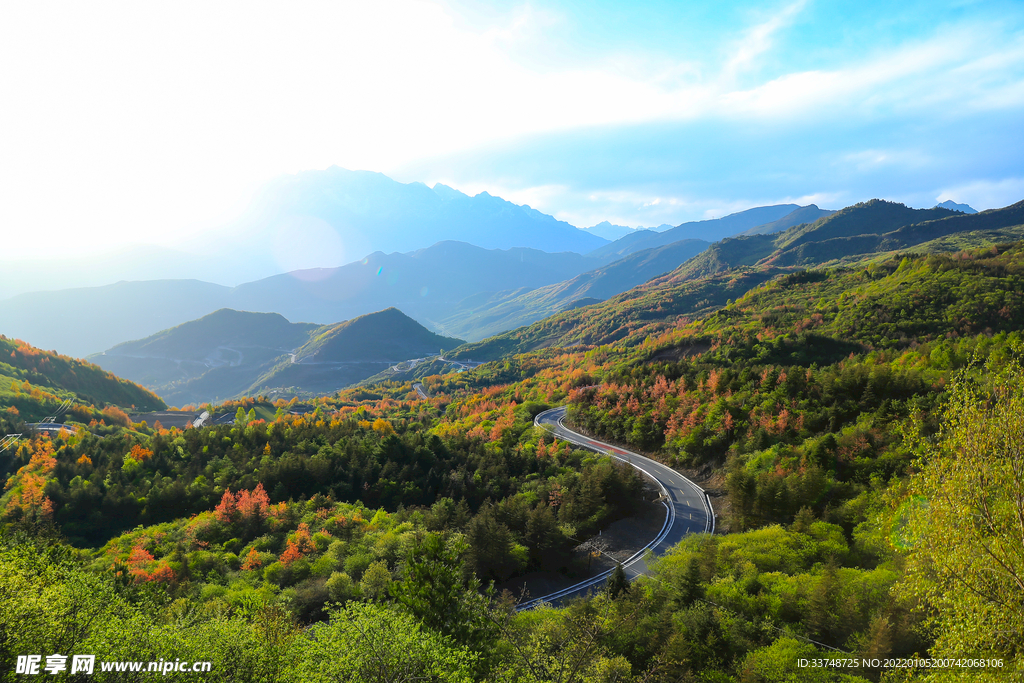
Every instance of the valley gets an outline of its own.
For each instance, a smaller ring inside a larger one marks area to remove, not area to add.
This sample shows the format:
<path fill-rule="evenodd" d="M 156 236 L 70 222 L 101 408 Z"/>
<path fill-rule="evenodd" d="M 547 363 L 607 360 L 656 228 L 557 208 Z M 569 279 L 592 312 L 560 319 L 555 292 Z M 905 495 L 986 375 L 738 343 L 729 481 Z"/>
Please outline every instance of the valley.
<path fill-rule="evenodd" d="M 278 314 L 221 311 L 100 355 L 130 377 L 146 364 L 164 399 L 201 386 L 238 386 L 237 399 L 209 402 L 209 419 L 194 428 L 198 411 L 129 413 L 130 407 L 164 410 L 156 396 L 94 366 L 13 342 L 0 429 L 23 437 L 8 448 L 8 488 L 1 502 L 9 529 L 50 523 L 80 555 L 82 577 L 137 586 L 160 585 L 174 599 L 230 611 L 232 628 L 255 634 L 267 618 L 244 616 L 244 604 L 290 606 L 275 628 L 300 648 L 303 624 L 336 624 L 332 605 L 412 615 L 428 624 L 443 610 L 456 610 L 460 620 L 436 627 L 469 652 L 497 651 L 530 622 L 538 591 L 556 605 L 539 610 L 552 624 L 586 624 L 603 644 L 624 637 L 636 647 L 641 622 L 663 657 L 691 620 L 731 621 L 750 635 L 725 640 L 748 661 L 781 646 L 862 648 L 880 618 L 888 622 L 887 653 L 909 653 L 931 647 L 909 605 L 889 598 L 920 551 L 884 540 L 901 513 L 899 487 L 915 484 L 912 456 L 897 425 L 912 423 L 932 432 L 949 417 L 945 396 L 963 381 L 996 382 L 1020 362 L 1024 251 L 1015 236 L 1020 207 L 909 223 L 888 203 L 870 203 L 768 236 L 776 250 L 752 261 L 726 239 L 632 289 L 478 342 L 437 336 L 394 307 L 335 325 L 295 324 Z M 638 551 L 618 564 L 592 566 L 602 529 Z M 651 496 L 637 465 L 662 482 L 660 531 L 641 531 Z M 33 434 L 27 416 L 50 414 L 60 400 L 71 407 L 64 432 Z M 424 592 L 421 575 L 453 564 L 463 568 L 449 589 Z M 840 263 L 816 248 L 859 231 L 860 254 L 848 249 Z M 795 243 L 829 259 L 807 267 L 777 258 Z M 722 665 L 691 656 L 673 660 L 666 672 L 709 671 Z M 487 602 L 479 591 L 490 582 L 533 594 Z M 901 234 L 913 251 L 881 251 Z M 160 614 L 125 601 L 137 620 Z M 14 572 L 30 571 L 14 555 L 3 556 Z M 699 472 L 708 494 L 679 473 Z M 358 368 L 380 374 L 349 380 L 345 373 Z M 249 656 L 257 667 L 267 651 L 255 644 Z M 280 389 L 303 386 L 305 401 Z M 762 627 L 782 623 L 791 637 Z M 648 536 L 623 539 L 612 528 Z M 631 667 L 662 666 L 641 657 Z M 905 223 L 870 219 L 877 212 Z"/>

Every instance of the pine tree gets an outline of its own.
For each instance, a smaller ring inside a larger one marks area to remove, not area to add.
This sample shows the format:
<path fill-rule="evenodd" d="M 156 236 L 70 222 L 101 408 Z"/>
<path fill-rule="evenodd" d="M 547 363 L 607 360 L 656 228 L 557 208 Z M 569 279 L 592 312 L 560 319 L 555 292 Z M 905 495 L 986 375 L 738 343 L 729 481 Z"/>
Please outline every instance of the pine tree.
<path fill-rule="evenodd" d="M 621 563 L 617 563 L 610 576 L 607 583 L 607 590 L 613 599 L 618 597 L 623 593 L 629 591 L 629 583 Z"/>

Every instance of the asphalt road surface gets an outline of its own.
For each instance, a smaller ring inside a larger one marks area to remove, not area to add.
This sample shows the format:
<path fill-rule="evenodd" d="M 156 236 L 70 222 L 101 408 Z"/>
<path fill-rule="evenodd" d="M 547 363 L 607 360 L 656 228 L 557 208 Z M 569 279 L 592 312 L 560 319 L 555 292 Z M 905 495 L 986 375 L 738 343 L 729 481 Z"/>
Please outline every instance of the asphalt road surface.
<path fill-rule="evenodd" d="M 655 556 L 663 554 L 682 540 L 685 536 L 695 533 L 713 533 L 715 525 L 714 513 L 709 499 L 702 489 L 679 473 L 664 465 L 643 456 L 574 432 L 563 424 L 566 409 L 562 407 L 539 413 L 534 423 L 552 432 L 559 438 L 626 462 L 644 472 L 660 484 L 667 513 L 665 524 L 656 538 L 642 541 L 650 541 L 647 546 L 623 564 L 627 578 L 631 580 L 650 571 L 645 558 L 648 550 Z M 600 590 L 605 585 L 609 571 L 563 590 L 522 604 L 518 609 L 529 609 L 543 602 L 557 604 L 568 599 Z"/>

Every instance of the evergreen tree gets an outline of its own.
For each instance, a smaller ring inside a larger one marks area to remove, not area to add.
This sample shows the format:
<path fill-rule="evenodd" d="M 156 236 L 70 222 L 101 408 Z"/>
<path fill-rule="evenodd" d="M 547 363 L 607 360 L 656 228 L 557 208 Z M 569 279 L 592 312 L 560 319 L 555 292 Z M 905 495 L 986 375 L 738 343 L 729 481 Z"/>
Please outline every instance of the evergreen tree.
<path fill-rule="evenodd" d="M 617 563 L 610 576 L 607 583 L 607 590 L 612 598 L 617 598 L 623 593 L 629 591 L 629 583 L 621 563 Z"/>
<path fill-rule="evenodd" d="M 424 625 L 478 652 L 489 648 L 496 636 L 493 623 L 488 619 L 487 599 L 480 591 L 479 581 L 467 567 L 464 559 L 465 545 L 460 542 L 446 544 L 442 535 L 429 533 L 409 551 L 402 569 L 400 579 L 387 587 L 393 598 Z"/>

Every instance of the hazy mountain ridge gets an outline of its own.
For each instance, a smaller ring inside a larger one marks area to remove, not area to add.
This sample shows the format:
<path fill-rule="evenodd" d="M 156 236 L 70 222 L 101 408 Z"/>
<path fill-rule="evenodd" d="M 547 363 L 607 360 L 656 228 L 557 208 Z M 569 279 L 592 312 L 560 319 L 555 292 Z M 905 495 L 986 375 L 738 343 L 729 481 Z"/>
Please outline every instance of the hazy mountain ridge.
<path fill-rule="evenodd" d="M 752 266 L 762 261 L 779 265 L 811 265 L 842 258 L 855 257 L 878 250 L 883 242 L 876 237 L 860 237 L 883 235 L 914 224 L 964 215 L 945 209 L 913 209 L 898 203 L 875 199 L 842 209 L 811 223 L 797 225 L 777 234 L 760 234 L 725 239 L 711 246 L 707 251 L 680 267 L 675 276 L 680 279 L 690 279 L 704 276 L 741 266 Z M 914 242 L 908 234 L 908 240 L 891 248 L 905 247 L 940 235 L 938 234 L 922 235 Z M 973 229 L 959 226 L 951 232 Z"/>
<path fill-rule="evenodd" d="M 280 313 L 288 319 L 326 324 L 394 306 L 423 323 L 454 336 L 473 339 L 535 321 L 581 298 L 607 298 L 686 261 L 693 253 L 677 253 L 678 261 L 657 263 L 645 257 L 610 268 L 614 255 L 583 256 L 572 252 L 551 253 L 526 248 L 488 250 L 463 243 L 446 241 L 408 253 L 376 253 L 341 267 L 298 271 L 229 288 L 199 281 L 162 281 L 122 282 L 107 287 L 25 294 L 0 302 L 0 317 L 7 323 L 9 332 L 40 346 L 58 348 L 75 355 L 94 353 L 130 339 L 139 339 L 223 308 Z M 1003 230 L 1006 221 L 970 223 L 972 218 L 990 213 L 965 215 L 940 208 L 917 210 L 874 199 L 780 233 L 725 239 L 685 264 L 676 276 L 685 280 L 775 257 L 779 265 L 811 264 L 904 248 L 940 237 L 939 231 Z M 889 235 L 893 228 L 936 217 L 961 218 L 969 223 L 951 223 L 923 235 L 904 233 Z M 462 194 L 447 187 L 436 201 L 461 201 Z M 800 207 L 779 220 L 794 220 L 814 207 Z M 750 220 L 761 213 L 753 209 L 728 220 Z M 672 239 L 676 227 L 663 233 L 647 232 L 661 239 Z M 859 234 L 888 234 L 887 239 L 859 239 Z M 685 247 L 659 251 L 659 259 Z M 788 206 L 759 208 L 778 213 Z M 422 185 L 416 191 L 436 192 Z"/>
<path fill-rule="evenodd" d="M 307 269 L 280 274 L 231 287 L 193 280 L 122 282 L 101 287 L 27 293 L 0 302 L 0 318 L 9 321 L 9 331 L 42 346 L 53 347 L 82 356 L 106 350 L 126 340 L 140 339 L 222 308 L 280 313 L 290 320 L 327 324 L 394 306 L 430 325 L 458 313 L 460 302 L 475 296 L 481 301 L 497 293 L 523 289 L 530 290 L 562 282 L 633 253 L 682 241 L 675 228 L 660 232 L 645 229 L 618 242 L 618 249 L 584 255 L 569 251 L 553 253 L 531 248 L 488 249 L 448 239 L 410 252 L 375 252 L 362 259 L 332 268 Z M 414 183 L 411 191 L 421 199 L 427 192 L 435 198 L 424 201 L 459 202 L 469 197 L 442 184 L 432 189 Z M 779 207 L 768 207 L 768 214 L 756 209 L 720 219 L 679 226 L 715 224 L 727 221 L 754 221 L 757 216 L 777 214 Z M 479 338 L 497 330 L 492 326 L 476 330 L 463 326 L 458 334 Z M 628 240 L 635 237 L 655 238 L 657 244 L 642 248 Z M 397 184 L 383 176 L 372 180 L 394 190 Z M 61 310 L 61 317 L 39 315 L 39 311 Z M 595 298 L 604 298 L 617 292 L 607 289 Z M 633 280 L 617 289 L 624 289 L 643 280 Z M 660 273 L 644 270 L 643 279 Z M 356 204 L 356 208 L 370 212 L 370 207 Z M 259 241 L 258 236 L 249 236 L 245 242 Z M 537 319 L 552 309 L 546 309 L 531 319 Z M 125 309 L 136 312 L 130 316 L 121 315 Z M 358 199 L 350 196 L 345 201 L 353 203 Z M 530 215 L 545 216 L 530 209 Z"/>
<path fill-rule="evenodd" d="M 970 214 L 977 213 L 979 212 L 977 210 L 967 204 L 958 203 L 951 200 L 947 200 L 938 204 L 937 204 L 935 208 L 943 208 Z"/>
<path fill-rule="evenodd" d="M 728 215 L 722 218 L 688 222 L 660 232 L 648 231 L 636 232 L 592 251 L 587 255 L 602 258 L 616 257 L 620 258 L 641 250 L 665 245 L 685 239 L 697 239 L 713 242 L 782 218 L 801 207 L 793 204 L 758 207 Z"/>
<path fill-rule="evenodd" d="M 347 319 L 393 306 L 420 320 L 437 319 L 445 316 L 455 304 L 470 295 L 520 287 L 537 287 L 557 282 L 591 269 L 601 262 L 572 252 L 551 253 L 520 247 L 504 250 L 488 250 L 462 242 L 444 241 L 427 248 L 408 253 L 375 253 L 362 260 L 338 268 L 279 275 L 239 286 L 230 293 L 229 302 L 236 308 L 278 311 L 290 318 L 325 323 Z"/>
<path fill-rule="evenodd" d="M 757 234 L 770 234 L 782 231 L 794 226 L 805 223 L 812 223 L 822 218 L 832 215 L 835 211 L 821 209 L 813 204 L 799 208 L 779 219 L 750 229 L 735 236 L 745 236 Z"/>
<path fill-rule="evenodd" d="M 401 361 L 419 354 L 432 353 L 441 349 L 452 349 L 464 343 L 463 340 L 443 336 L 431 332 L 396 308 L 392 307 L 378 312 L 358 317 L 320 330 L 294 354 L 296 362 L 345 362 L 357 360 Z"/>
<path fill-rule="evenodd" d="M 0 302 L 0 317 L 9 334 L 22 338 L 37 346 L 61 349 L 65 353 L 75 356 L 84 356 L 102 351 L 127 340 L 140 339 L 154 333 L 200 317 L 227 305 L 230 288 L 196 280 L 152 280 L 130 282 L 124 281 L 104 286 L 22 294 Z"/>
<path fill-rule="evenodd" d="M 611 241 L 617 240 L 623 237 L 645 229 L 643 228 L 632 228 L 628 226 L 615 225 L 606 220 L 600 223 L 583 229 L 590 233 Z"/>
<path fill-rule="evenodd" d="M 96 236 L 96 245 L 108 248 L 103 253 L 68 256 L 47 252 L 35 260 L 4 263 L 0 277 L 0 300 L 27 292 L 107 285 L 118 280 L 157 279 L 195 279 L 230 286 L 262 279 L 279 273 L 312 268 L 331 268 L 363 258 L 374 252 L 410 252 L 446 240 L 464 241 L 486 249 L 531 248 L 551 252 L 571 251 L 582 254 L 609 242 L 605 239 L 525 205 L 518 205 L 485 192 L 472 197 L 440 183 L 431 188 L 419 182 L 401 183 L 382 174 L 334 167 L 279 177 L 260 188 L 240 216 L 223 225 L 189 237 L 172 247 L 105 244 L 102 236 Z M 49 268 L 54 272 L 40 276 L 38 271 Z"/>
<path fill-rule="evenodd" d="M 574 302 L 585 299 L 595 301 L 606 299 L 672 270 L 708 247 L 709 243 L 699 240 L 682 240 L 671 244 L 633 253 L 621 259 L 561 282 L 524 292 L 520 290 L 499 293 L 483 301 L 477 299 L 463 303 L 462 310 L 442 321 L 445 328 L 472 340 L 476 340 L 536 321 L 571 307 Z"/>
<path fill-rule="evenodd" d="M 256 378 L 270 370 L 281 357 L 308 342 L 312 334 L 322 328 L 317 325 L 290 322 L 279 314 L 238 311 L 224 308 L 202 317 L 162 331 L 144 339 L 119 344 L 103 353 L 90 356 L 90 360 L 109 371 L 147 386 L 173 405 L 195 404 L 230 398 L 245 391 Z"/>
<path fill-rule="evenodd" d="M 103 353 L 107 356 L 160 357 L 201 360 L 221 347 L 238 345 L 283 350 L 291 350 L 305 343 L 318 325 L 303 323 L 292 323 L 279 313 L 249 312 L 224 308 L 209 314 L 200 319 L 187 322 L 144 339 L 119 344 Z"/>
<path fill-rule="evenodd" d="M 341 239 L 348 255 L 357 257 L 377 251 L 411 251 L 445 240 L 464 241 L 486 249 L 506 249 L 514 247 L 529 247 L 551 252 L 570 251 L 585 253 L 605 244 L 606 240 L 527 206 L 521 206 L 484 192 L 472 197 L 444 185 L 432 189 L 421 183 L 400 183 L 382 174 L 366 171 L 351 171 L 336 166 L 322 171 L 308 171 L 281 178 L 269 184 L 256 199 L 242 223 L 252 235 L 269 234 L 296 217 L 314 218 L 325 222 Z"/>
<path fill-rule="evenodd" d="M 914 209 L 902 204 L 878 199 L 873 199 L 843 209 L 809 224 L 796 226 L 780 235 L 775 245 L 779 249 L 792 248 L 806 242 L 839 237 L 850 237 L 865 234 L 880 234 L 890 232 L 906 226 L 955 215 L 951 210 L 938 208 L 928 209 Z"/>
<path fill-rule="evenodd" d="M 406 254 L 372 254 L 365 259 L 336 268 L 300 271 L 273 276 L 232 288 L 195 280 L 173 280 L 122 282 L 108 286 L 23 294 L 0 302 L 0 319 L 4 320 L 9 333 L 43 346 L 82 356 L 105 351 L 122 342 L 141 339 L 224 308 L 278 313 L 289 319 L 326 325 L 396 305 L 420 320 L 441 319 L 461 300 L 479 292 L 497 292 L 527 285 L 532 288 L 558 282 L 592 269 L 602 261 L 570 252 L 550 253 L 528 248 L 489 250 L 463 243 L 446 241 Z"/>

